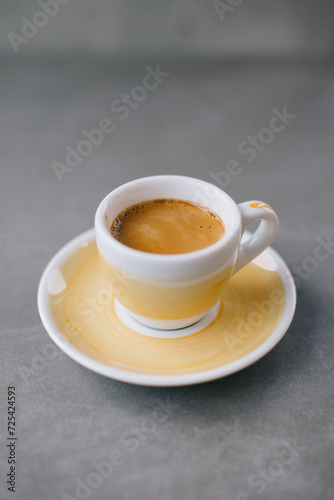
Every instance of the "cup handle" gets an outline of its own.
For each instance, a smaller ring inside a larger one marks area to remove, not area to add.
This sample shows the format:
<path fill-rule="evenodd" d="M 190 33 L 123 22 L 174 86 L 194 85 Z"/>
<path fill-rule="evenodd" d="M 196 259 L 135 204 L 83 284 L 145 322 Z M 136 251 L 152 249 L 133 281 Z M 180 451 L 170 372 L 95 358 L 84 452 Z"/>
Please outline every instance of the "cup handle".
<path fill-rule="evenodd" d="M 261 220 L 261 223 L 257 229 L 245 242 L 240 245 L 237 259 L 233 274 L 237 273 L 242 268 L 251 261 L 270 245 L 277 233 L 279 223 L 277 215 L 271 207 L 265 203 L 260 201 L 255 200 L 253 201 L 248 201 L 237 205 L 241 216 L 241 237 L 249 224 L 257 220 Z"/>

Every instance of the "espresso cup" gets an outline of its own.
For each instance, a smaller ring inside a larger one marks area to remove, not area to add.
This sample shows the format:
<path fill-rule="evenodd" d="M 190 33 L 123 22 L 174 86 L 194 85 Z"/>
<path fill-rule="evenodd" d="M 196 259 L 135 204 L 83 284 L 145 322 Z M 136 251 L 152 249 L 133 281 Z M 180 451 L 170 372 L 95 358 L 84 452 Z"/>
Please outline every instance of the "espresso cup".
<path fill-rule="evenodd" d="M 102 266 L 109 286 L 115 298 L 127 311 L 134 320 L 141 324 L 151 328 L 168 330 L 184 328 L 195 323 L 205 316 L 220 299 L 232 275 L 238 271 L 257 256 L 273 241 L 278 229 L 278 218 L 272 208 L 264 202 L 254 200 L 236 204 L 229 195 L 214 185 L 198 179 L 175 175 L 162 175 L 138 179 L 120 186 L 105 197 L 98 207 L 95 218 L 96 241 Z M 178 199 L 202 205 L 216 213 L 224 223 L 225 233 L 218 241 L 202 249 L 186 253 L 172 254 L 160 254 L 150 253 L 131 248 L 118 241 L 111 234 L 110 229 L 115 218 L 128 207 L 151 199 Z M 241 243 L 241 237 L 249 224 L 261 219 L 259 227 L 245 242 Z"/>

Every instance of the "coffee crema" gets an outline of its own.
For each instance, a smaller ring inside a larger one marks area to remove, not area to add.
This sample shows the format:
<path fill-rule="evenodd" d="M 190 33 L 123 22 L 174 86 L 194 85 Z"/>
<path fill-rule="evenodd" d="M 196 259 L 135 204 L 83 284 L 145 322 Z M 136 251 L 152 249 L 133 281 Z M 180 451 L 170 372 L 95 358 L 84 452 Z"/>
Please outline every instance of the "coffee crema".
<path fill-rule="evenodd" d="M 202 205 L 177 199 L 156 199 L 146 201 L 130 206 L 119 214 L 113 222 L 110 231 L 112 236 L 118 241 L 131 248 L 146 252 L 160 254 L 176 254 L 192 252 L 209 246 L 218 241 L 225 233 L 224 223 L 216 213 Z"/>

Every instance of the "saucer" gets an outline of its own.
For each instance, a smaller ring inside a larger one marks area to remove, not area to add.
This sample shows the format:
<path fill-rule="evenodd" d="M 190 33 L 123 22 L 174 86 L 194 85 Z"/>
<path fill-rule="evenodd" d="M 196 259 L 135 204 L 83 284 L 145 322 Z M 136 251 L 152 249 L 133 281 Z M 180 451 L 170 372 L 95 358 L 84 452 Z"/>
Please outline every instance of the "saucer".
<path fill-rule="evenodd" d="M 54 256 L 43 273 L 38 290 L 38 306 L 42 321 L 49 335 L 62 351 L 83 366 L 101 375 L 129 383 L 153 386 L 178 386 L 200 383 L 224 377 L 247 367 L 267 354 L 283 337 L 293 318 L 296 302 L 296 292 L 294 282 L 288 267 L 276 251 L 270 247 L 231 278 L 230 282 L 221 299 L 205 318 L 197 324 L 171 333 L 140 326 L 114 298 L 109 290 L 100 265 L 95 239 L 95 233 L 93 228 L 79 236 L 67 244 Z"/>

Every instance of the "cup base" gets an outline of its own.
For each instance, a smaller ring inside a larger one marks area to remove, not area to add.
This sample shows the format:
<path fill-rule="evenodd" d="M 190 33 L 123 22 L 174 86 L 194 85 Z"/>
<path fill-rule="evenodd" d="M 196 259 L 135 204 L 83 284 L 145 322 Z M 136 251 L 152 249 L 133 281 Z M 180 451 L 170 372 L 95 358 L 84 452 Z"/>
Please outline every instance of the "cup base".
<path fill-rule="evenodd" d="M 171 327 L 171 321 L 156 320 L 143 317 L 136 315 L 129 311 L 116 299 L 114 299 L 114 308 L 117 316 L 123 324 L 140 334 L 151 337 L 168 339 L 169 338 L 173 339 L 190 336 L 202 330 L 215 320 L 219 311 L 220 301 L 217 302 L 204 316 L 200 315 L 186 320 L 177 321 L 179 327 Z M 176 325 L 176 320 L 173 324 Z M 149 320 L 149 325 L 147 320 Z"/>

